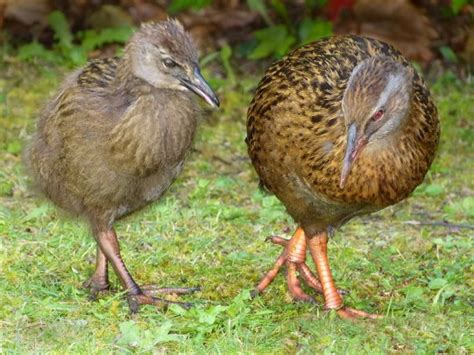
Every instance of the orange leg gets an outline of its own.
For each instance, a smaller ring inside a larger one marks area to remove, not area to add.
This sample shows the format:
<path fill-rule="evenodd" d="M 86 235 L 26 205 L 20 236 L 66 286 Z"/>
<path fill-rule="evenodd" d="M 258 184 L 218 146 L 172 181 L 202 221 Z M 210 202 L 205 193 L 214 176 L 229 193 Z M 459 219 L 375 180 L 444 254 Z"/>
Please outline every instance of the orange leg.
<path fill-rule="evenodd" d="M 319 293 L 323 292 L 322 285 L 310 269 L 305 262 L 306 257 L 307 243 L 304 231 L 299 227 L 291 239 L 287 240 L 277 236 L 273 236 L 268 238 L 273 243 L 283 246 L 285 249 L 277 259 L 272 269 L 264 276 L 256 287 L 253 293 L 255 295 L 261 293 L 275 278 L 283 265 L 287 265 L 287 282 L 289 290 L 293 298 L 299 301 L 314 302 L 314 299 L 303 291 L 299 280 L 297 276 L 297 271 L 307 285 Z M 345 291 L 337 291 L 343 293 Z"/>
<path fill-rule="evenodd" d="M 328 237 L 326 232 L 323 232 L 311 238 L 307 239 L 309 248 L 313 259 L 315 263 L 322 287 L 325 303 L 325 309 L 334 309 L 343 318 L 349 319 L 360 318 L 379 318 L 380 316 L 371 314 L 344 306 L 342 298 L 337 291 L 330 269 L 327 253 L 327 247 Z"/>

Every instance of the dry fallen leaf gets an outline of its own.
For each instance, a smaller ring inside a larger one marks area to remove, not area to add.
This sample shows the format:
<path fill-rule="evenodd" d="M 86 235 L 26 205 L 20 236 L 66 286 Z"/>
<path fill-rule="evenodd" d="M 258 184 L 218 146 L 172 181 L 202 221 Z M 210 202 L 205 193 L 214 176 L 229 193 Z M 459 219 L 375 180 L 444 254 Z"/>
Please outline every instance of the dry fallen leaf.
<path fill-rule="evenodd" d="M 352 33 L 372 37 L 384 41 L 393 45 L 409 58 L 424 63 L 429 63 L 434 59 L 435 55 L 433 51 L 433 42 L 438 38 L 438 34 L 431 21 L 421 8 L 417 7 L 408 0 L 394 0 L 390 1 L 382 0 L 358 0 L 351 9 L 351 15 L 347 18 L 342 17 L 339 22 L 335 24 L 335 32 L 339 34 L 346 33 Z"/>
<path fill-rule="evenodd" d="M 51 9 L 50 5 L 48 0 L 16 0 L 14 1 L 6 1 L 5 18 L 17 21 L 23 24 L 28 25 L 38 24 L 46 25 L 47 21 L 47 16 Z M 2 5 L 2 1 L 0 1 L 0 5 Z"/>

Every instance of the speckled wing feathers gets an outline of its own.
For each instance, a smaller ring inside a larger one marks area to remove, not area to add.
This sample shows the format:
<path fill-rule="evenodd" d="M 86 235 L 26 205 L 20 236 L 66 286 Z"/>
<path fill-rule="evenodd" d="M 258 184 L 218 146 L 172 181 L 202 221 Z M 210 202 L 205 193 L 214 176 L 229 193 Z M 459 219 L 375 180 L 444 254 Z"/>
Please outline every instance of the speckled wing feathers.
<path fill-rule="evenodd" d="M 80 87 L 94 91 L 100 91 L 108 87 L 113 82 L 116 77 L 117 70 L 117 66 L 120 59 L 117 57 L 112 58 L 97 59 L 90 61 L 86 67 L 82 70 L 78 76 L 77 81 Z"/>

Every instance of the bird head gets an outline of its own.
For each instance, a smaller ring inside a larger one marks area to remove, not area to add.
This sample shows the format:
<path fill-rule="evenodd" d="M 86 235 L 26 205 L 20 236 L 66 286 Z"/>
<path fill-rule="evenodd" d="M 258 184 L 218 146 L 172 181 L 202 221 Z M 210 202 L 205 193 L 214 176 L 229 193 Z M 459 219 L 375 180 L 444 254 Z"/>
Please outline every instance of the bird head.
<path fill-rule="evenodd" d="M 342 109 L 346 125 L 347 141 L 340 180 L 340 187 L 343 188 L 353 165 L 365 147 L 376 142 L 383 142 L 397 131 L 409 113 L 412 93 L 413 70 L 406 66 L 387 57 L 382 56 L 365 59 L 354 68 L 347 83 L 342 102 Z"/>
<path fill-rule="evenodd" d="M 139 30 L 133 35 L 125 50 L 131 63 L 132 74 L 157 88 L 177 90 L 188 90 L 202 97 L 207 103 L 213 107 L 219 106 L 219 99 L 201 74 L 198 59 L 197 50 L 191 37 L 177 20 L 171 19 L 163 22 L 143 24 Z"/>

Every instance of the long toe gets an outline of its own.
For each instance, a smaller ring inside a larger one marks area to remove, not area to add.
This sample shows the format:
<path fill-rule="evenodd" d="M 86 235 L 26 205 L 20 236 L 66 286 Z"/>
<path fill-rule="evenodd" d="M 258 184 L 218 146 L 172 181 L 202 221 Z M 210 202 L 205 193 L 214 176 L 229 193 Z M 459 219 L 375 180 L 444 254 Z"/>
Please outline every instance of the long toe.
<path fill-rule="evenodd" d="M 266 238 L 265 241 L 270 241 L 271 243 L 280 245 L 284 247 L 286 247 L 288 244 L 289 240 L 281 237 L 279 236 L 270 236 Z"/>
<path fill-rule="evenodd" d="M 305 293 L 301 287 L 299 279 L 297 278 L 296 271 L 298 267 L 296 263 L 291 262 L 287 262 L 287 282 L 289 290 L 294 300 L 302 302 L 315 303 L 314 298 Z"/>
<path fill-rule="evenodd" d="M 189 294 L 201 291 L 201 287 L 159 287 L 155 285 L 145 285 L 140 287 L 142 291 L 145 295 L 149 295 L 154 296 L 158 294 L 169 294 L 182 295 Z"/>
<path fill-rule="evenodd" d="M 169 305 L 175 304 L 187 309 L 191 308 L 193 304 L 188 302 L 181 302 L 168 300 L 152 296 L 144 293 L 141 293 L 136 295 L 128 295 L 127 298 L 129 306 L 131 313 L 137 313 L 140 305 L 152 305 L 156 306 L 161 309 L 166 310 Z"/>

